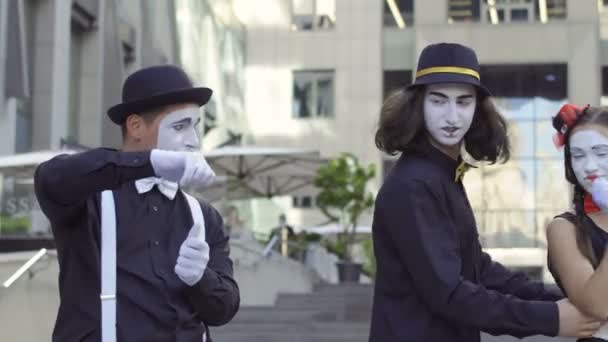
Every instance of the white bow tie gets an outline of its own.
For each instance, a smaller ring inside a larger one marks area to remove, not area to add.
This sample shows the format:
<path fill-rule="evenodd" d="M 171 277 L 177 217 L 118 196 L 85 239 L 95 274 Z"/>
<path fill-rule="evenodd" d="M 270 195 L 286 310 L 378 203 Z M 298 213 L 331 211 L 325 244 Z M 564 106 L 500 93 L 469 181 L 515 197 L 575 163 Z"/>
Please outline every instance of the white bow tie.
<path fill-rule="evenodd" d="M 135 185 L 137 190 L 139 194 L 145 193 L 151 190 L 156 185 L 161 193 L 165 195 L 168 198 L 172 200 L 174 199 L 178 189 L 179 188 L 178 183 L 168 181 L 164 179 L 155 177 L 148 177 L 135 181 Z"/>

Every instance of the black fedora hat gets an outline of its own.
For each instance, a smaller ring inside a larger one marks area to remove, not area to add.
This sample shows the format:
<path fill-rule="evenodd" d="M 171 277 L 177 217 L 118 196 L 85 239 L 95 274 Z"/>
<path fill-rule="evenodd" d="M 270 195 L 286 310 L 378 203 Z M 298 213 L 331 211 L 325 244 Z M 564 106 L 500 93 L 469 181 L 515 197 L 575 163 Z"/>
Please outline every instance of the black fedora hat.
<path fill-rule="evenodd" d="M 122 103 L 116 105 L 110 108 L 107 113 L 111 120 L 115 123 L 120 125 L 124 123 L 128 115 L 168 105 L 183 103 L 195 103 L 201 106 L 207 103 L 211 97 L 212 93 L 211 89 L 203 87 L 194 87 L 191 80 L 181 68 L 173 65 L 160 65 L 141 69 L 128 76 L 124 83 L 122 91 Z"/>
<path fill-rule="evenodd" d="M 439 43 L 426 46 L 421 53 L 418 62 L 417 70 L 414 83 L 407 88 L 410 89 L 423 85 L 443 83 L 459 83 L 470 84 L 476 86 L 482 96 L 491 96 L 491 92 L 481 84 L 480 80 L 478 59 L 475 53 L 472 49 L 462 45 L 454 43 Z"/>

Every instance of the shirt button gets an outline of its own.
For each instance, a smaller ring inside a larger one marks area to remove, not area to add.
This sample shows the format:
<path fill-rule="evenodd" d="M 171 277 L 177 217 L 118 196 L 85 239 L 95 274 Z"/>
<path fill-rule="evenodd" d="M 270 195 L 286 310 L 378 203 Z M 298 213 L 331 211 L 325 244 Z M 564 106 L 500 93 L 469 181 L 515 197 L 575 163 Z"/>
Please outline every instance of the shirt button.
<path fill-rule="evenodd" d="M 153 209 L 156 213 L 158 210 L 157 206 L 153 206 Z"/>
<path fill-rule="evenodd" d="M 152 243 L 156 246 L 159 246 L 160 242 L 159 244 L 159 241 L 155 241 Z"/>

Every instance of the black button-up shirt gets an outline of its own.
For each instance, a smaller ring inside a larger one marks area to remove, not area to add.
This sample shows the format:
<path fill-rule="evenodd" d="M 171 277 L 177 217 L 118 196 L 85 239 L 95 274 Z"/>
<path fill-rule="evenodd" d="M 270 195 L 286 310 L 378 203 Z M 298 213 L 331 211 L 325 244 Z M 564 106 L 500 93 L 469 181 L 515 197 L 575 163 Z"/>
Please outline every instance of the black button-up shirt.
<path fill-rule="evenodd" d="M 457 162 L 431 146 L 424 150 L 414 153 L 404 153 L 391 171 L 377 196 L 372 227 L 377 267 L 370 338 L 370 342 L 426 341 L 463 342 L 480 341 L 480 331 L 496 334 L 506 334 L 522 337 L 536 334 L 557 335 L 559 322 L 557 305 L 551 301 L 561 298 L 559 291 L 547 289 L 541 283 L 531 282 L 524 274 L 511 272 L 498 263 L 492 261 L 489 255 L 483 252 L 480 245 L 474 216 L 461 182 L 456 176 Z"/>
<path fill-rule="evenodd" d="M 179 192 L 172 201 L 155 188 L 146 193 L 138 194 L 133 180 L 155 175 L 149 160 L 149 152 L 122 152 L 105 149 L 96 149 L 79 154 L 59 156 L 40 165 L 35 174 L 35 189 L 40 206 L 51 222 L 57 248 L 60 269 L 59 286 L 61 301 L 52 341 L 62 342 L 81 341 L 101 341 L 100 322 L 100 191 L 110 189 L 114 192 L 117 222 L 117 329 L 118 341 L 127 342 L 181 341 L 186 342 L 201 342 L 206 325 L 221 325 L 229 321 L 239 308 L 239 290 L 233 278 L 232 262 L 229 257 L 228 238 L 223 229 L 223 221 L 217 211 L 207 203 L 200 203 L 205 219 L 206 240 L 210 248 L 210 260 L 201 280 L 191 287 L 182 282 L 174 272 L 180 246 L 187 236 L 193 222 L 186 198 Z"/>

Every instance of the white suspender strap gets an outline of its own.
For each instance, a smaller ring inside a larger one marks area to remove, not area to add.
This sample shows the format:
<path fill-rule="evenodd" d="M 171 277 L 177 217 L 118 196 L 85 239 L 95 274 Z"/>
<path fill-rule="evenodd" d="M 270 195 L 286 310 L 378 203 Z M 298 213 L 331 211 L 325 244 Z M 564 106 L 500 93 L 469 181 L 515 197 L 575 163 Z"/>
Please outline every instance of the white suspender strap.
<path fill-rule="evenodd" d="M 116 212 L 114 199 L 112 191 L 106 190 L 101 193 L 101 292 L 100 296 L 101 302 L 101 316 L 102 342 L 116 342 L 116 249 Z M 193 221 L 200 223 L 201 227 L 199 237 L 202 241 L 205 241 L 205 223 L 203 214 L 199 202 L 192 196 L 183 192 L 190 208 Z M 206 339 L 206 333 L 203 337 L 204 342 Z"/>
<path fill-rule="evenodd" d="M 193 223 L 199 223 L 202 229 L 200 229 L 199 239 L 202 241 L 205 241 L 205 222 L 201 207 L 197 199 L 190 195 L 182 191 L 189 205 L 193 221 Z"/>
<path fill-rule="evenodd" d="M 101 302 L 101 322 L 102 342 L 116 342 L 116 272 L 117 268 L 116 261 L 116 213 L 114 199 L 112 191 L 106 190 L 101 193 L 101 292 L 100 296 Z"/>

